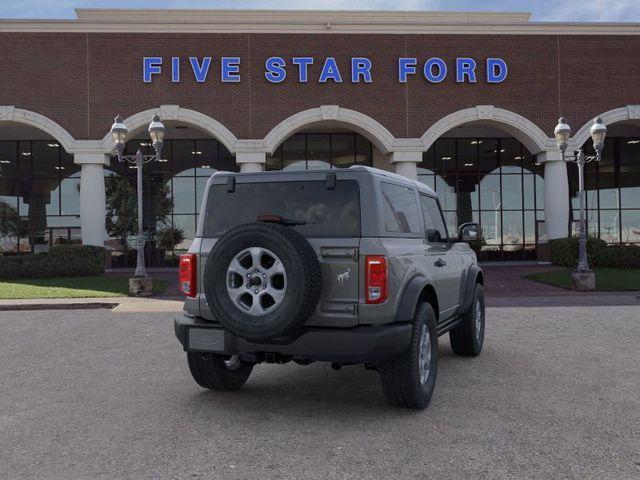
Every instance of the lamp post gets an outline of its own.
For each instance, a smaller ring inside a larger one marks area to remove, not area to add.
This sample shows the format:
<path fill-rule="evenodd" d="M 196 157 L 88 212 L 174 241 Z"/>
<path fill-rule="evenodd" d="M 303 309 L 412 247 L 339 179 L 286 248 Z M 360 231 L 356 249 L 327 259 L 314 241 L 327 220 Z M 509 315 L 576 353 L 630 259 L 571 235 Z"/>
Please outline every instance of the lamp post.
<path fill-rule="evenodd" d="M 588 262 L 586 245 L 587 243 L 587 233 L 585 211 L 584 170 L 584 166 L 593 161 L 598 162 L 600 161 L 607 129 L 600 117 L 596 118 L 590 130 L 591 137 L 596 155 L 585 155 L 582 149 L 572 154 L 565 153 L 568 147 L 571 129 L 565 118 L 562 117 L 555 128 L 554 133 L 563 161 L 568 161 L 576 163 L 578 170 L 580 213 L 579 230 L 579 256 L 576 274 L 589 274 L 593 275 L 589 267 Z M 590 280 L 594 285 L 595 279 L 594 277 Z M 576 278 L 574 274 L 574 282 Z"/>
<path fill-rule="evenodd" d="M 135 155 L 125 155 L 124 152 L 128 130 L 122 119 L 118 114 L 115 119 L 111 131 L 115 146 L 117 158 L 119 162 L 125 162 L 134 165 L 137 170 L 137 195 L 138 217 L 138 233 L 136 238 L 137 260 L 134 278 L 147 278 L 144 255 L 143 212 L 143 194 L 142 173 L 143 165 L 151 161 L 160 160 L 165 132 L 165 128 L 158 115 L 154 114 L 151 122 L 148 127 L 148 132 L 151 139 L 155 152 L 153 155 L 144 155 L 139 148 Z"/>

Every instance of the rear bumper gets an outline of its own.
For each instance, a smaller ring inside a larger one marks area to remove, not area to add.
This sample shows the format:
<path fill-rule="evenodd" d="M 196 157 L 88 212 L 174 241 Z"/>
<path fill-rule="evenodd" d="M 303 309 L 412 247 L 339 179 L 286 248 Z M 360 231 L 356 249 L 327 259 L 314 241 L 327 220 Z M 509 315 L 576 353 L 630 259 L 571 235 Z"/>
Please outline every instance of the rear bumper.
<path fill-rule="evenodd" d="M 294 359 L 346 363 L 379 363 L 398 356 L 408 348 L 411 337 L 411 325 L 407 323 L 399 323 L 382 326 L 361 326 L 350 328 L 302 328 L 295 336 L 275 339 L 268 343 L 253 343 L 225 331 L 223 345 L 214 350 L 200 348 L 196 349 L 189 347 L 189 330 L 200 329 L 223 331 L 222 325 L 183 314 L 176 317 L 174 321 L 175 334 L 185 351 L 196 351 L 229 354 L 245 353 L 250 354 L 263 354 L 274 353 L 290 357 Z"/>

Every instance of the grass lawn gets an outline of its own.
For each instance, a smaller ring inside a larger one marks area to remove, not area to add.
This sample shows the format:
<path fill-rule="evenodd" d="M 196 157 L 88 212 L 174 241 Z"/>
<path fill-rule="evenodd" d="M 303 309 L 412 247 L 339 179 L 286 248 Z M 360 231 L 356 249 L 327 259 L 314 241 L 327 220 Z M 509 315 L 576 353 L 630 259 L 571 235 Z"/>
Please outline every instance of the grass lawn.
<path fill-rule="evenodd" d="M 596 289 L 602 291 L 634 291 L 640 289 L 640 269 L 619 269 L 597 268 L 593 270 L 596 274 Z M 559 268 L 552 271 L 529 275 L 525 278 L 539 282 L 556 286 L 567 289 L 571 289 L 571 272 L 575 269 L 569 268 Z"/>
<path fill-rule="evenodd" d="M 103 276 L 85 277 L 54 278 L 7 280 L 0 280 L 0 299 L 27 299 L 50 298 L 81 298 L 126 296 L 128 292 L 128 277 Z M 154 279 L 154 294 L 162 293 L 168 285 L 168 281 Z"/>

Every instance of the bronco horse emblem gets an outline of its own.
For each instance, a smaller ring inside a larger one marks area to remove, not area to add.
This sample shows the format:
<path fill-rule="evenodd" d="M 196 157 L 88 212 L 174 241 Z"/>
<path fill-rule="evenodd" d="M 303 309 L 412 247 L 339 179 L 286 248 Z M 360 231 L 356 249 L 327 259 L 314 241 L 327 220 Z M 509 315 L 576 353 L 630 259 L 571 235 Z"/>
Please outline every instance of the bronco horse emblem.
<path fill-rule="evenodd" d="M 346 271 L 337 275 L 337 280 L 340 285 L 343 285 L 346 280 L 350 278 L 351 269 L 349 267 Z"/>

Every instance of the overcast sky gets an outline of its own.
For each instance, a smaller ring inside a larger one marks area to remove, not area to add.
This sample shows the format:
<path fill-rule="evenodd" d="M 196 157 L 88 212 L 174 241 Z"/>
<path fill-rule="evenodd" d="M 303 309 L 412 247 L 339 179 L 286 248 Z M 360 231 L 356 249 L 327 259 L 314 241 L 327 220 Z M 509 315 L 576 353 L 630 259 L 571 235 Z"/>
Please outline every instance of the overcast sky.
<path fill-rule="evenodd" d="M 640 21 L 640 0 L 473 0 L 252 0 L 115 0 L 0 0 L 0 18 L 75 18 L 74 8 L 155 8 L 160 4 L 164 8 L 221 8 L 300 9 L 424 10 L 516 11 L 533 13 L 533 21 Z"/>

